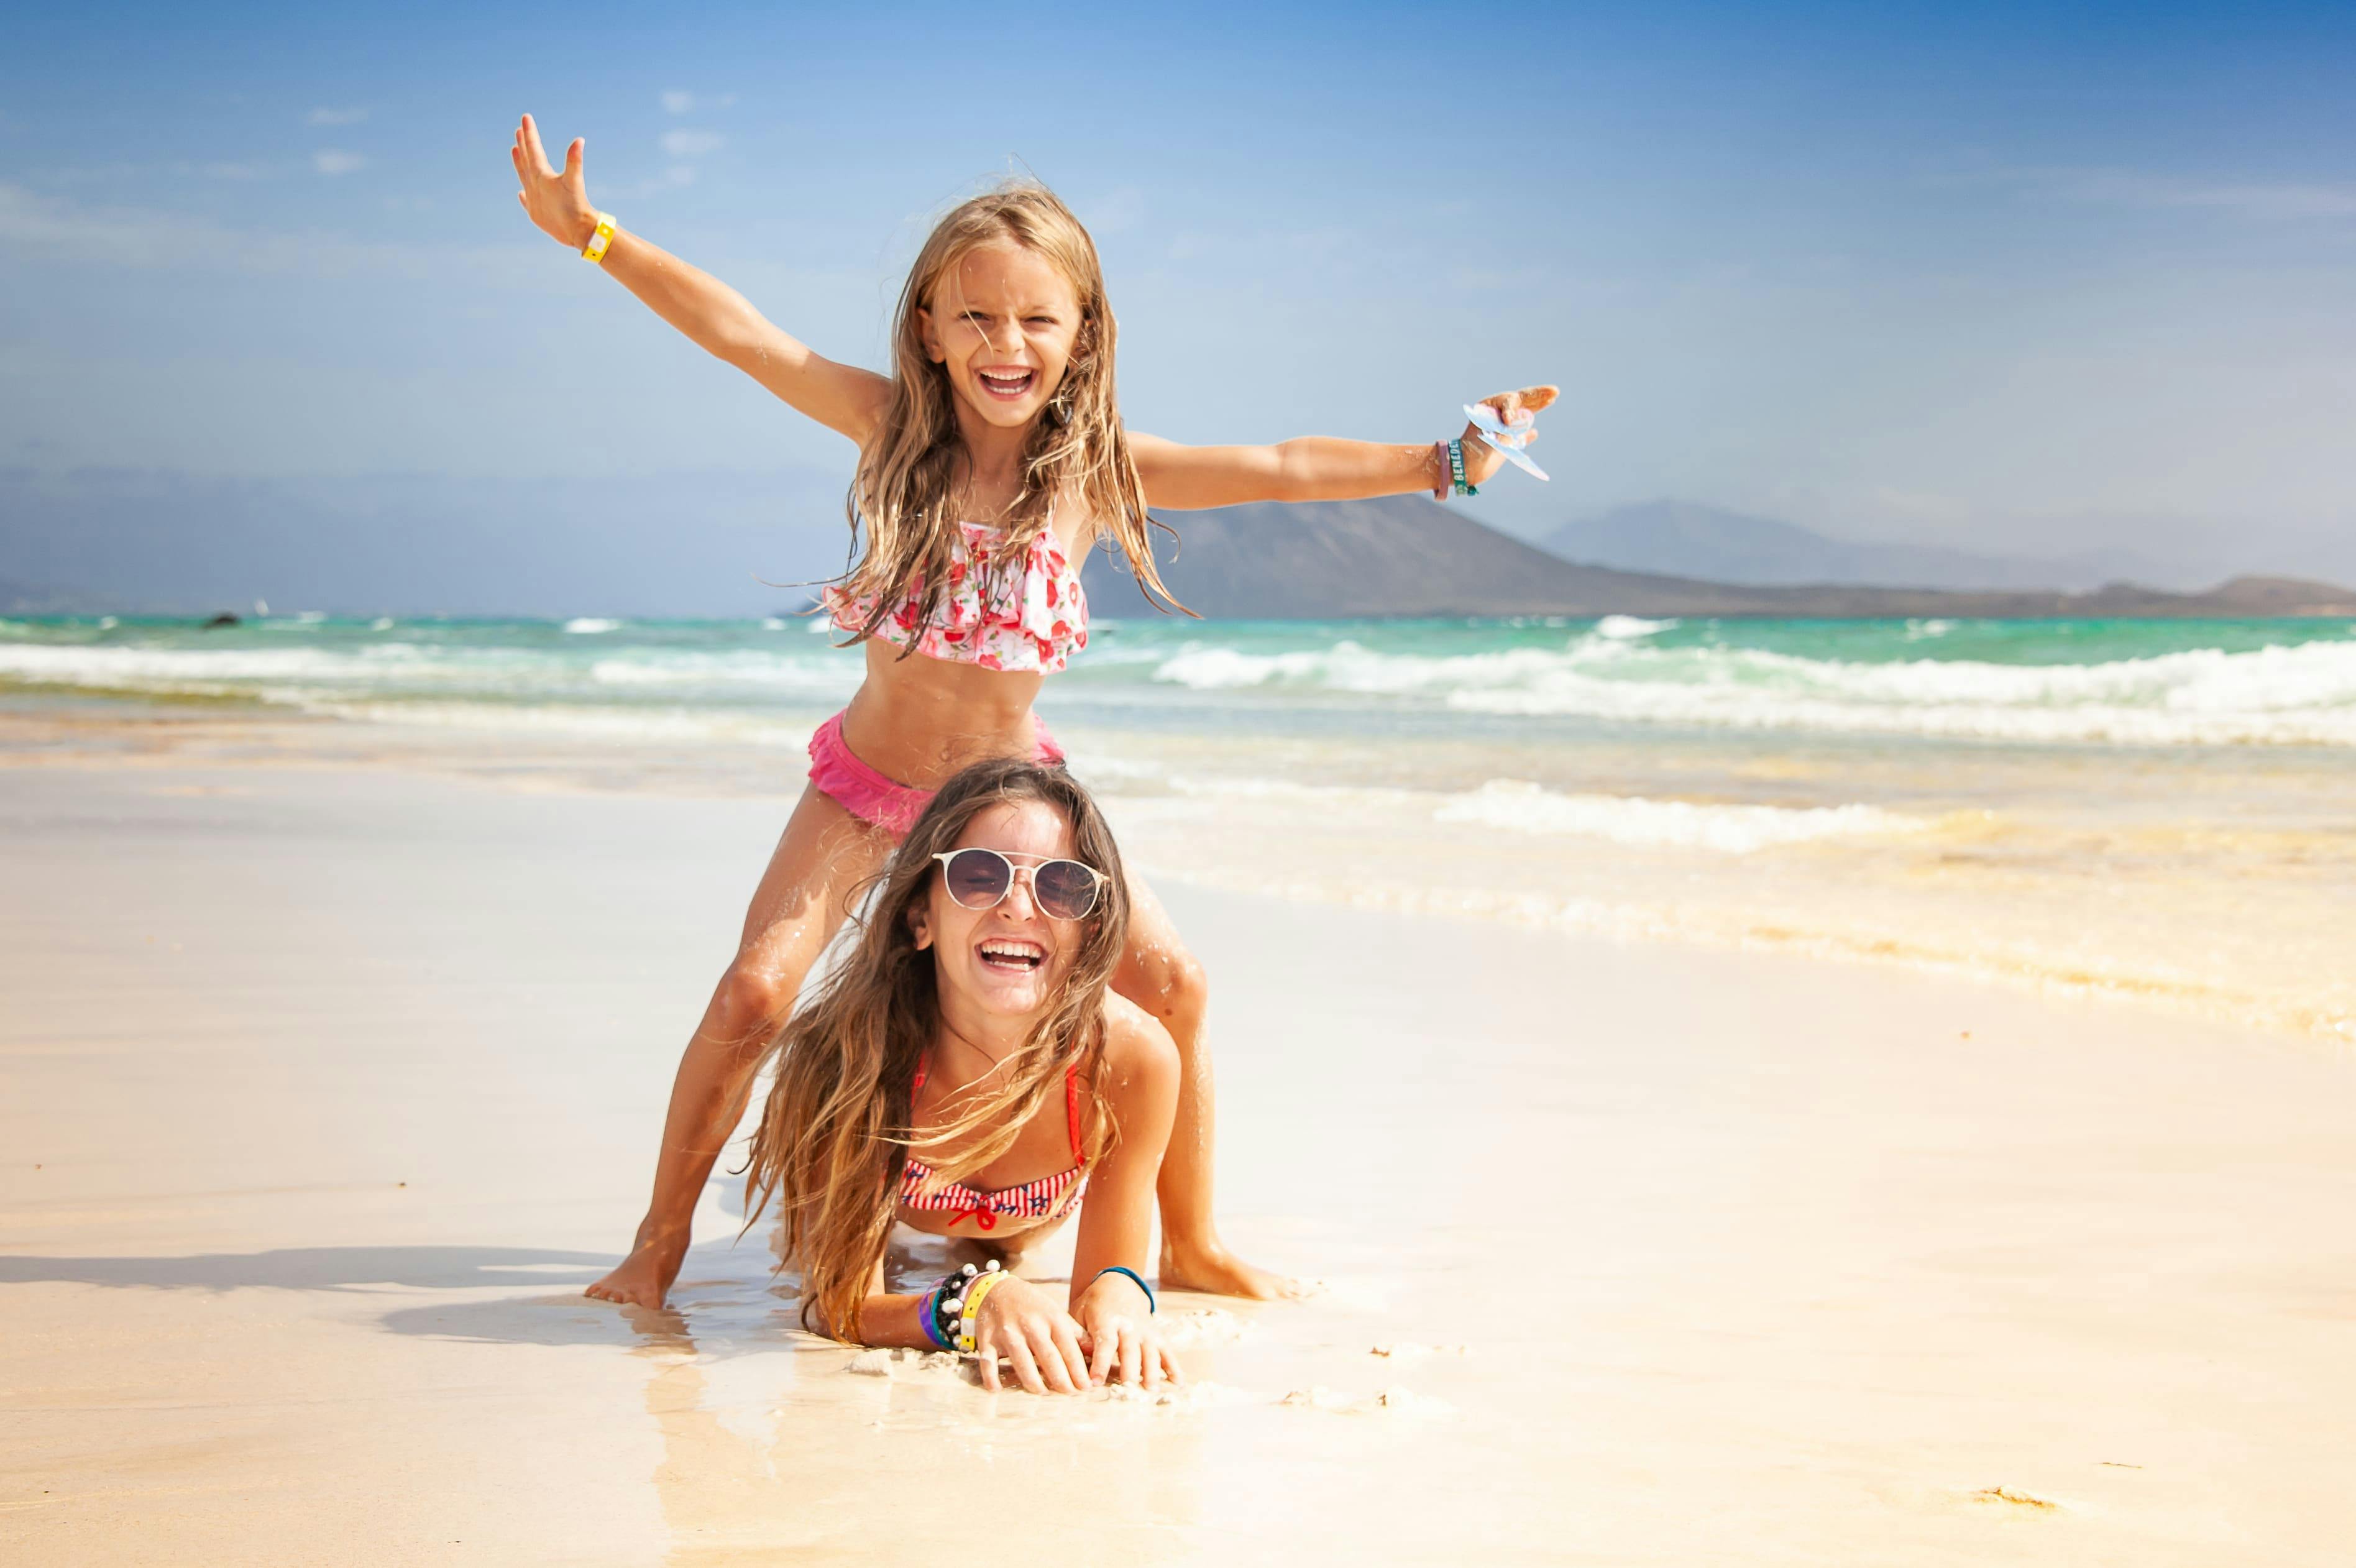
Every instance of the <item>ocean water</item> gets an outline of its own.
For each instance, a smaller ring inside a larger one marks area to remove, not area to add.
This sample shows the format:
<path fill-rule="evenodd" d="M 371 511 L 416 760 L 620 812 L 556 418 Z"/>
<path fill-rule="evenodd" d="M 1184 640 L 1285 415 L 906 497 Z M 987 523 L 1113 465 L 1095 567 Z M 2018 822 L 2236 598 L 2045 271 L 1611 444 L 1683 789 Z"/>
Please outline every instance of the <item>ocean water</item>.
<path fill-rule="evenodd" d="M 1649 621 L 1612 616 L 1598 621 L 1258 622 L 1099 621 L 1094 646 L 1051 690 L 1058 706 L 1146 727 L 1309 723 L 1329 729 L 1480 734 L 1486 719 L 1687 732 L 1760 732 L 2159 746 L 2263 745 L 2356 746 L 2356 623 L 2339 621 Z M 674 739 L 699 716 L 720 727 L 844 700 L 859 671 L 814 619 L 715 622 L 343 619 L 305 614 L 204 632 L 187 621 L 75 618 L 0 620 L 0 683 L 164 697 L 239 698 L 323 713 L 370 712 L 455 722 L 462 708 L 526 723 L 577 718 L 606 734 L 636 714 L 660 718 L 649 731 Z"/>
<path fill-rule="evenodd" d="M 1080 769 L 1108 800 L 1134 859 L 1161 875 L 1290 897 L 1907 963 L 2198 1009 L 2341 1040 L 2356 1032 L 2356 625 L 2344 621 L 1652 621 L 1616 616 L 1597 620 L 1215 623 L 1099 619 L 1092 646 L 1041 701 Z M 0 620 L 0 692 L 76 694 L 466 735 L 467 745 L 576 748 L 584 761 L 641 755 L 719 785 L 794 790 L 809 730 L 855 689 L 862 663 L 815 621 L 475 621 L 299 615 L 206 632 L 185 621 L 77 618 Z"/>

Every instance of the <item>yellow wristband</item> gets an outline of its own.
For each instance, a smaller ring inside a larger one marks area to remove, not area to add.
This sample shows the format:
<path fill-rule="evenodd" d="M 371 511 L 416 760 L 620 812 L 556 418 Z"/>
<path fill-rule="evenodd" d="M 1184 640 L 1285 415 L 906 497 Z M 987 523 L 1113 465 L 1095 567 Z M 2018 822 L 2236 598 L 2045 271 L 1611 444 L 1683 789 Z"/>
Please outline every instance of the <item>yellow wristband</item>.
<path fill-rule="evenodd" d="M 977 1350 L 976 1324 L 982 1303 L 992 1291 L 1011 1276 L 993 1268 L 992 1272 L 985 1273 L 975 1279 L 967 1292 L 960 1315 L 959 1330 L 955 1341 L 956 1348 L 959 1352 L 971 1353 Z"/>
<path fill-rule="evenodd" d="M 593 263 L 602 263 L 616 231 L 617 221 L 611 213 L 599 211 L 594 232 L 581 252 L 584 258 Z"/>

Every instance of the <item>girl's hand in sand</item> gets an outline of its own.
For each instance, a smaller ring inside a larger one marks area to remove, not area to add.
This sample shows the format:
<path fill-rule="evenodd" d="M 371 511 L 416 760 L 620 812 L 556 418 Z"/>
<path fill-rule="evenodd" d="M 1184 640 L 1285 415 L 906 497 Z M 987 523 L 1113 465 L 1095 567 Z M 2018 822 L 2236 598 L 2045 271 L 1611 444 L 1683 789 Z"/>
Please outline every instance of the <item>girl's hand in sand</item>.
<path fill-rule="evenodd" d="M 1011 1278 L 990 1292 L 977 1318 L 975 1338 L 983 1385 L 995 1392 L 1001 1386 L 1000 1359 L 1010 1361 L 1022 1386 L 1032 1392 L 1077 1393 L 1091 1386 L 1078 1323 L 1046 1294 L 1023 1280 Z"/>
<path fill-rule="evenodd" d="M 1089 1373 L 1092 1383 L 1102 1384 L 1110 1379 L 1149 1390 L 1183 1380 L 1174 1359 L 1163 1343 L 1141 1288 L 1122 1275 L 1108 1273 L 1099 1276 L 1078 1302 L 1076 1314 L 1090 1356 Z"/>
<path fill-rule="evenodd" d="M 1550 405 L 1560 395 L 1558 387 L 1549 384 L 1529 387 L 1484 398 L 1480 402 L 1496 413 L 1501 423 L 1510 425 L 1525 415 L 1532 415 Z M 1475 485 L 1486 484 L 1505 465 L 1505 459 L 1483 438 L 1477 427 L 1468 423 L 1464 430 L 1462 450 L 1468 481 Z"/>
<path fill-rule="evenodd" d="M 586 199 L 584 163 L 585 138 L 575 138 L 567 147 L 562 173 L 549 164 L 535 123 L 530 114 L 524 114 L 515 135 L 510 156 L 521 187 L 518 197 L 535 225 L 561 242 L 577 250 L 585 246 L 596 230 L 596 210 Z"/>

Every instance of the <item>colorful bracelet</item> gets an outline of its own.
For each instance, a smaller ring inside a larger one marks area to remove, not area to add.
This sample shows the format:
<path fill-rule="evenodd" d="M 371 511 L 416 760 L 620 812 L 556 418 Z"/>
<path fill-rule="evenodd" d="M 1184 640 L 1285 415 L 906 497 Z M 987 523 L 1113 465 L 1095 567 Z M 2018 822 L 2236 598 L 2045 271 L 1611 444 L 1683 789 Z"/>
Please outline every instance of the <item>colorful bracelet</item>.
<path fill-rule="evenodd" d="M 1150 1316 L 1158 1314 L 1158 1303 L 1152 1288 L 1136 1271 L 1122 1265 L 1112 1265 L 1098 1271 L 1090 1283 L 1091 1286 L 1107 1273 L 1118 1273 L 1127 1276 L 1144 1293 L 1148 1300 Z"/>
<path fill-rule="evenodd" d="M 594 231 L 581 253 L 584 259 L 602 264 L 617 228 L 617 220 L 608 212 L 599 211 L 596 215 L 597 220 Z"/>
<path fill-rule="evenodd" d="M 943 1349 L 955 1349 L 965 1303 L 974 1281 L 985 1273 L 997 1272 L 999 1265 L 993 1259 L 986 1271 L 969 1263 L 945 1276 L 926 1299 L 926 1331 Z"/>
<path fill-rule="evenodd" d="M 1452 438 L 1446 443 L 1450 470 L 1452 481 L 1453 493 L 1459 496 L 1477 496 L 1479 491 L 1477 487 L 1468 483 L 1461 438 Z"/>
<path fill-rule="evenodd" d="M 964 1297 L 955 1347 L 960 1352 L 970 1354 L 978 1350 L 977 1319 L 982 1305 L 990 1294 L 1012 1276 L 999 1270 L 996 1261 L 992 1260 L 986 1270 L 973 1280 Z"/>
<path fill-rule="evenodd" d="M 945 1351 L 952 1349 L 953 1346 L 938 1320 L 939 1305 L 948 1283 L 945 1279 L 923 1298 L 919 1310 L 920 1323 L 928 1340 L 937 1349 Z"/>

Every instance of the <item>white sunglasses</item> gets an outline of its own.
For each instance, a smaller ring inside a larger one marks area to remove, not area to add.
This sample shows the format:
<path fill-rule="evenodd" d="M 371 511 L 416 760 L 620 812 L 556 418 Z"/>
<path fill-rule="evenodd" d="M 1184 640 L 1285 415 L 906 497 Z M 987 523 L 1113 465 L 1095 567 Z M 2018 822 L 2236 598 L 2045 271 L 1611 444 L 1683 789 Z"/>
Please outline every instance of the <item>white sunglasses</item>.
<path fill-rule="evenodd" d="M 965 909 L 982 910 L 995 907 L 1010 894 L 1019 879 L 1028 878 L 1036 907 L 1052 918 L 1075 921 L 1087 917 L 1097 908 L 1106 875 L 1082 863 L 1066 858 L 1043 859 L 1036 866 L 1019 866 L 1004 854 L 991 849 L 974 847 L 937 854 L 931 857 L 943 865 L 944 884 L 951 898 Z"/>

